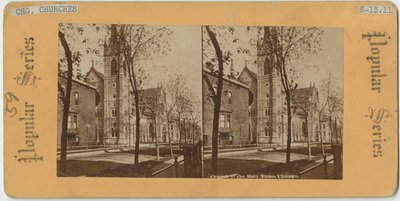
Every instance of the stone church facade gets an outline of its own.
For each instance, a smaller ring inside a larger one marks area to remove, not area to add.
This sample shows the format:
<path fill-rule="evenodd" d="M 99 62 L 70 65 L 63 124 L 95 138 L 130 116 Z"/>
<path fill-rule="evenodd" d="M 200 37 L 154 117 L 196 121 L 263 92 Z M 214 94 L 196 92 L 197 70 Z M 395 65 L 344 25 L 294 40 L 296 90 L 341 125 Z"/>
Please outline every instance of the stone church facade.
<path fill-rule="evenodd" d="M 69 116 L 68 133 L 68 147 L 81 146 L 111 145 L 126 146 L 133 146 L 136 141 L 136 118 L 134 98 L 129 80 L 128 74 L 124 66 L 124 58 L 120 53 L 117 38 L 118 25 L 111 25 L 111 37 L 104 42 L 104 66 L 99 68 L 104 68 L 104 74 L 97 71 L 93 62 L 91 67 L 83 79 L 73 78 L 73 88 L 71 96 L 71 111 Z M 171 137 L 171 142 L 175 143 L 180 140 L 180 131 L 175 121 L 171 119 L 168 121 L 165 110 L 166 106 L 166 93 L 164 87 L 159 83 L 156 87 L 152 88 L 143 89 L 139 91 L 141 99 L 140 106 L 141 110 L 140 123 L 140 143 L 154 143 L 157 137 L 159 142 L 168 142 L 168 132 Z M 158 107 L 151 110 L 144 103 L 145 99 L 148 102 L 155 103 Z M 58 111 L 58 121 L 61 122 L 62 118 L 62 107 L 59 102 Z M 64 86 L 66 81 L 64 76 L 60 75 L 59 80 L 60 85 Z M 61 136 L 61 126 L 58 127 L 58 136 Z M 60 140 L 58 140 L 58 147 L 60 144 Z"/>
<path fill-rule="evenodd" d="M 134 98 L 130 84 L 128 74 L 125 68 L 124 59 L 118 50 L 119 46 L 117 40 L 117 31 L 118 27 L 116 25 L 112 25 L 111 30 L 111 36 L 108 42 L 105 42 L 104 47 L 104 143 L 110 145 L 115 144 L 127 146 L 131 146 L 134 145 L 136 137 L 135 130 L 135 124 L 136 118 L 134 102 Z M 157 114 L 154 114 L 145 109 L 142 113 L 140 122 L 141 142 L 154 142 L 157 131 L 159 141 L 163 141 L 166 130 L 168 125 L 166 121 L 165 112 L 163 111 L 157 111 Z M 165 97 L 164 90 L 160 84 L 157 88 L 151 89 L 145 89 L 140 92 L 143 96 L 153 96 L 161 103 L 165 103 Z M 142 103 L 140 108 L 145 108 Z M 142 97 L 146 99 L 151 97 Z M 147 92 L 152 91 L 151 94 Z"/>
<path fill-rule="evenodd" d="M 238 80 L 248 86 L 251 92 L 250 96 L 254 97 L 254 102 L 250 103 L 249 112 L 251 127 L 250 131 L 253 133 L 253 143 L 277 145 L 285 145 L 287 142 L 287 112 L 285 96 L 279 75 L 273 65 L 273 57 L 266 54 L 264 50 L 259 46 L 257 52 L 257 61 L 256 59 L 257 73 L 253 72 L 246 66 L 239 75 Z M 319 104 L 318 91 L 313 83 L 309 87 L 296 89 L 293 93 L 293 97 L 292 106 L 292 132 L 291 136 L 292 142 L 305 142 L 307 139 L 307 132 L 311 141 L 319 141 L 320 136 L 319 131 L 319 115 L 317 111 L 317 105 Z M 324 142 L 329 140 L 329 136 L 325 130 L 323 138 Z M 297 104 L 307 109 L 307 114 L 296 105 Z M 306 125 L 306 115 L 307 117 L 307 126 Z"/>

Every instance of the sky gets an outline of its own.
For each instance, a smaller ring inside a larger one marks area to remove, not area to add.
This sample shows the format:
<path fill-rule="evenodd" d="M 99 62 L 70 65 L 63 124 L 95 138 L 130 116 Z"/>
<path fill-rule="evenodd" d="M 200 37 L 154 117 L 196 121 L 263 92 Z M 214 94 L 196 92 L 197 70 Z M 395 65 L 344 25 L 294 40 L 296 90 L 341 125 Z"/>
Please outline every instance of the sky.
<path fill-rule="evenodd" d="M 151 77 L 147 81 L 147 87 L 156 87 L 158 82 L 166 82 L 180 73 L 186 80 L 187 85 L 193 92 L 196 96 L 201 97 L 201 68 L 202 60 L 201 48 L 202 35 L 200 26 L 166 26 L 173 32 L 170 38 L 170 50 L 164 55 L 154 55 L 144 62 L 142 66 Z M 324 31 L 321 37 L 321 51 L 316 55 L 311 54 L 305 55 L 303 59 L 296 62 L 295 67 L 300 71 L 300 78 L 295 81 L 299 84 L 299 88 L 309 86 L 310 82 L 314 82 L 317 87 L 321 88 L 321 82 L 327 78 L 328 73 L 332 73 L 337 80 L 334 84 L 341 92 L 343 88 L 343 29 L 339 28 L 320 28 Z M 83 36 L 75 36 L 71 33 L 71 51 L 82 51 L 80 66 L 81 73 L 86 73 L 93 64 L 98 71 L 104 72 L 103 57 L 103 42 L 107 35 L 107 31 L 95 31 L 88 25 L 78 25 L 81 26 L 86 26 Z M 233 53 L 232 57 L 235 71 L 240 72 L 246 65 L 254 72 L 258 72 L 255 64 L 256 54 L 256 47 L 254 43 L 257 39 L 255 32 L 247 31 L 245 27 L 235 27 L 234 36 L 224 32 L 222 37 L 228 41 L 233 38 L 239 39 L 235 46 L 250 49 L 250 54 L 240 54 L 235 51 L 235 47 L 223 44 L 220 45 L 224 50 L 229 49 Z M 99 49 L 99 54 L 94 56 L 84 52 L 87 47 Z M 82 40 L 86 38 L 90 40 L 83 44 Z M 58 48 L 62 56 L 62 48 Z M 208 50 L 212 52 L 213 48 Z M 204 48 L 206 52 L 208 48 Z"/>
<path fill-rule="evenodd" d="M 344 52 L 343 29 L 339 28 L 319 28 L 323 30 L 321 37 L 321 51 L 319 51 L 317 55 L 307 54 L 302 59 L 297 61 L 293 64 L 298 71 L 300 77 L 295 81 L 299 84 L 298 88 L 308 87 L 313 81 L 318 88 L 322 88 L 321 84 L 324 79 L 327 79 L 328 73 L 332 73 L 334 76 L 336 81 L 334 85 L 339 91 L 343 91 L 343 72 Z M 240 40 L 234 45 L 221 44 L 222 51 L 231 50 L 234 70 L 240 73 L 246 65 L 254 72 L 257 73 L 256 60 L 256 47 L 255 42 L 258 38 L 257 32 L 247 31 L 247 28 L 243 26 L 237 26 L 233 35 L 227 34 L 224 32 L 224 40 L 231 44 L 232 39 L 236 38 Z M 250 54 L 241 54 L 234 51 L 237 47 L 245 48 L 250 50 Z M 230 66 L 226 66 L 225 71 L 229 70 Z"/>
<path fill-rule="evenodd" d="M 143 68 L 149 76 L 146 84 L 147 88 L 156 87 L 158 82 L 164 83 L 180 74 L 186 79 L 187 87 L 199 98 L 201 98 L 201 34 L 199 26 L 168 26 L 166 27 L 172 31 L 170 38 L 170 50 L 164 55 L 154 55 L 144 62 L 140 62 Z M 82 24 L 81 27 L 85 27 L 83 35 L 70 34 L 70 40 L 69 40 L 72 52 L 77 51 L 82 52 L 81 61 L 79 67 L 82 73 L 86 74 L 90 70 L 92 63 L 97 71 L 104 73 L 103 50 L 104 38 L 109 37 L 105 30 L 96 31 L 89 25 Z M 99 55 L 87 54 L 84 52 L 88 48 L 99 49 Z M 62 57 L 63 53 L 62 48 L 58 48 Z M 81 42 L 85 39 L 90 39 L 84 43 Z"/>

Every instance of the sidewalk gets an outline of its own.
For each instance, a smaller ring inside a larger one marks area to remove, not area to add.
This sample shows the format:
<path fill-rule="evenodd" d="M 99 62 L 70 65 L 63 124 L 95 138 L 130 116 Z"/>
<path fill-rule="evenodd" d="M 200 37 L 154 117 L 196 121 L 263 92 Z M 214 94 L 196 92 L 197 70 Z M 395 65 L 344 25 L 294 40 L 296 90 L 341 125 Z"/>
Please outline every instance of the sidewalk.
<path fill-rule="evenodd" d="M 307 172 L 307 173 L 302 174 L 300 178 L 303 179 L 325 179 L 324 171 L 324 165 L 322 165 L 324 160 L 322 157 L 321 159 L 317 160 L 313 163 L 305 166 L 306 167 L 301 168 L 301 171 L 303 171 L 313 167 L 317 165 L 321 165 L 320 166 Z M 328 176 L 332 174 L 334 172 L 334 168 L 333 161 L 329 161 L 331 162 L 328 162 L 327 167 Z M 328 155 L 326 159 L 328 161 L 332 159 L 333 159 L 333 155 Z"/>

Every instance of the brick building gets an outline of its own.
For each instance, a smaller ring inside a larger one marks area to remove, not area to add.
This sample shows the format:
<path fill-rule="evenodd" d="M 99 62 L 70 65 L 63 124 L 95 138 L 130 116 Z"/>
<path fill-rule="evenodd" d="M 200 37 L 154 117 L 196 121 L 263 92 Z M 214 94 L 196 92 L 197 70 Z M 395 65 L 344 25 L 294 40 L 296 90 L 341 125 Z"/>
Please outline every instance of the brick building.
<path fill-rule="evenodd" d="M 245 143 L 251 141 L 249 114 L 249 104 L 251 91 L 248 86 L 240 82 L 232 77 L 224 76 L 221 103 L 219 122 L 219 145 L 236 145 Z M 213 71 L 212 67 L 208 66 L 208 68 L 203 68 L 203 77 L 202 81 L 203 89 L 203 140 L 205 145 L 207 146 L 211 145 L 212 135 L 214 108 L 214 104 L 212 98 L 212 89 L 216 92 L 217 84 L 217 73 Z"/>
<path fill-rule="evenodd" d="M 72 81 L 71 96 L 70 109 L 68 117 L 67 144 L 68 147 L 85 146 L 93 145 L 97 144 L 99 138 L 96 134 L 96 121 L 95 114 L 96 108 L 100 103 L 99 93 L 95 87 L 83 81 L 74 78 Z M 57 147 L 61 147 L 61 138 L 63 111 L 63 103 L 58 99 L 58 118 Z M 67 84 L 66 77 L 62 75 L 58 75 L 58 81 L 61 86 L 62 90 L 65 90 Z"/>

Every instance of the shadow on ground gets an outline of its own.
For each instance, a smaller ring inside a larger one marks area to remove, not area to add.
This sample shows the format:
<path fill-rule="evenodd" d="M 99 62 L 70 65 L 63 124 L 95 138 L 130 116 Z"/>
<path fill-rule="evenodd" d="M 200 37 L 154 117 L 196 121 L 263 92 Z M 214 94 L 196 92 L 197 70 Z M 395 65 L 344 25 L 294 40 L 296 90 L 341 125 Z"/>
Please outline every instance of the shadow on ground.
<path fill-rule="evenodd" d="M 139 149 L 139 154 L 144 155 L 148 155 L 155 156 L 157 155 L 157 151 L 155 147 L 145 147 L 147 148 L 143 148 Z M 162 157 L 171 157 L 170 147 L 160 147 L 159 150 L 159 156 Z M 183 153 L 182 151 L 174 149 L 173 152 L 174 155 L 182 155 Z M 128 151 L 121 151 L 124 153 L 134 154 L 134 150 L 130 150 Z"/>
<path fill-rule="evenodd" d="M 298 175 L 302 168 L 310 164 L 314 163 L 314 161 L 304 159 L 293 161 L 288 165 L 284 163 L 277 163 L 261 160 L 248 160 L 238 159 L 222 158 L 218 160 L 218 175 L 220 176 L 237 174 L 238 175 L 261 175 L 259 174 L 266 175 Z M 205 177 L 211 177 L 211 161 L 206 159 L 205 164 Z"/>
<path fill-rule="evenodd" d="M 235 159 L 225 158 L 222 158 L 218 159 L 218 175 L 226 175 L 237 174 L 241 175 L 254 174 L 254 172 L 260 168 L 265 168 L 271 165 L 275 164 L 276 163 L 266 161 L 258 160 L 251 160 Z M 204 166 L 205 168 L 205 177 L 207 178 L 211 176 L 211 160 L 205 160 Z"/>
<path fill-rule="evenodd" d="M 77 177 L 81 176 L 94 177 L 148 177 L 154 167 L 161 168 L 168 165 L 163 163 L 162 161 L 153 161 L 155 160 L 141 162 L 135 165 L 133 164 L 127 164 L 111 162 L 103 161 L 97 161 L 75 160 L 67 160 L 67 174 L 61 174 L 59 170 L 57 176 L 64 177 Z M 57 161 L 57 166 L 59 169 L 59 161 Z"/>
<path fill-rule="evenodd" d="M 306 155 L 308 155 L 308 147 L 296 147 L 291 149 L 291 153 Z M 311 149 L 311 155 L 315 156 L 318 155 L 322 155 L 322 151 L 321 147 L 317 146 L 319 147 L 312 146 Z M 330 147 L 324 147 L 324 152 L 327 154 L 332 154 L 332 151 Z M 284 150 L 274 150 L 277 152 L 286 152 L 286 149 L 282 149 Z"/>

